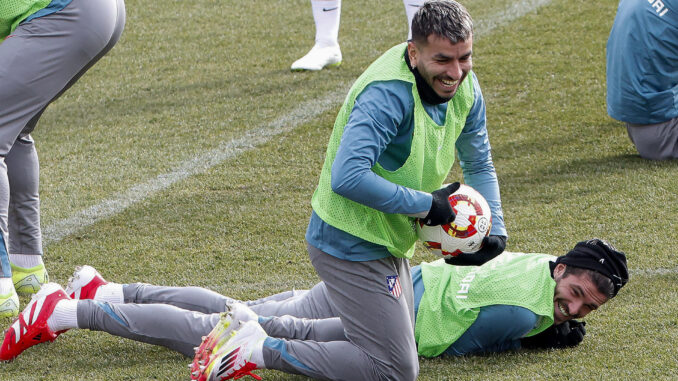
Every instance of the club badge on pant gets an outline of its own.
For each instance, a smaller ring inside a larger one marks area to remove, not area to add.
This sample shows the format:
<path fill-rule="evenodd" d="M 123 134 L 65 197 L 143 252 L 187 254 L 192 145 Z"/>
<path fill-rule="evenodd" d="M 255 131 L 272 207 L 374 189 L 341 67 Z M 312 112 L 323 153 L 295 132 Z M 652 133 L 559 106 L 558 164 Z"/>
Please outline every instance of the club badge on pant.
<path fill-rule="evenodd" d="M 387 285 L 390 294 L 396 298 L 397 299 L 398 299 L 402 292 L 402 290 L 398 275 L 394 275 L 386 277 Z"/>

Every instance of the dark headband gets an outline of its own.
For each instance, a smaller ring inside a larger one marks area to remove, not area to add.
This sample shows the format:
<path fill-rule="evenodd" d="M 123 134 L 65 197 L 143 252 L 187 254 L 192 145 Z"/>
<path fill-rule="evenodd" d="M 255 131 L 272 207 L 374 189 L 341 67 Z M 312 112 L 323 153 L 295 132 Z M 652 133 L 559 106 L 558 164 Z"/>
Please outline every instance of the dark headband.
<path fill-rule="evenodd" d="M 628 282 L 629 278 L 626 257 L 624 253 L 616 249 L 604 240 L 595 238 L 590 240 L 577 243 L 575 247 L 565 255 L 557 258 L 556 264 L 561 263 L 575 267 L 587 269 L 595 271 L 609 278 L 612 282 L 614 286 L 614 295 Z"/>

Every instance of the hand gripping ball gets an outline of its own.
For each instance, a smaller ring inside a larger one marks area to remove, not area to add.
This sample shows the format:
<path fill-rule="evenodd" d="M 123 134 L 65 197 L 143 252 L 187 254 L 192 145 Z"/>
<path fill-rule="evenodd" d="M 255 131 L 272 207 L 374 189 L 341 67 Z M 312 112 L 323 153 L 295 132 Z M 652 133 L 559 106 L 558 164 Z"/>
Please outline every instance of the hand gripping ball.
<path fill-rule="evenodd" d="M 418 237 L 427 248 L 436 255 L 443 257 L 455 257 L 462 253 L 473 253 L 479 250 L 484 237 L 489 234 L 491 227 L 491 213 L 489 205 L 483 196 L 470 186 L 462 184 L 458 190 L 448 197 L 450 204 L 456 215 L 455 220 L 449 224 L 434 226 L 425 225 L 421 220 L 417 219 L 415 223 Z"/>

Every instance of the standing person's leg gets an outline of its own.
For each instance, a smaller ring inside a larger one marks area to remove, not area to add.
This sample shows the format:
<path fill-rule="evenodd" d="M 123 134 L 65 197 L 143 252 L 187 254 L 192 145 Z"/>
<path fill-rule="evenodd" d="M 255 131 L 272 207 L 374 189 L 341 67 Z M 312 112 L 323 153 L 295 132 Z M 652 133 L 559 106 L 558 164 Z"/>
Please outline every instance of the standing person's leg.
<path fill-rule="evenodd" d="M 11 171 L 20 176 L 25 172 L 29 177 L 21 181 L 14 176 L 12 182 L 25 189 L 34 196 L 21 197 L 14 192 L 14 200 L 10 201 L 10 186 L 5 160 L 20 133 L 24 138 L 32 131 L 45 108 L 65 91 L 118 41 L 125 22 L 125 11 L 123 0 L 73 0 L 69 5 L 56 13 L 34 19 L 19 26 L 0 46 L 0 102 L 3 106 L 0 110 L 0 186 L 0 223 L 5 249 L 28 247 L 31 252 L 9 253 L 9 257 L 17 270 L 13 282 L 20 285 L 27 292 L 35 292 L 40 283 L 48 280 L 41 258 L 42 248 L 35 248 L 41 239 L 33 236 L 40 233 L 37 207 L 37 159 L 26 162 L 19 160 L 10 160 L 9 164 L 19 166 Z M 12 209 L 12 222 L 27 224 L 12 231 L 23 232 L 16 237 L 8 237 L 9 202 L 17 203 Z M 11 271 L 5 264 L 6 260 L 1 259 L 2 276 L 6 278 Z M 35 278 L 37 285 L 30 281 Z M 30 236 L 26 242 L 21 241 Z"/>
<path fill-rule="evenodd" d="M 417 12 L 420 7 L 424 4 L 426 0 L 403 0 L 404 5 L 406 14 L 408 29 L 408 33 L 407 40 L 410 40 L 412 36 L 411 33 L 411 23 L 415 13 Z"/>
<path fill-rule="evenodd" d="M 40 225 L 39 186 L 39 161 L 34 142 L 30 134 L 21 133 L 16 140 L 5 159 L 10 192 L 8 215 L 9 249 L 9 254 L 16 291 L 20 293 L 36 293 L 41 284 L 48 282 L 48 275 L 42 260 L 43 249 Z"/>
<path fill-rule="evenodd" d="M 291 70 L 296 71 L 306 70 L 315 71 L 320 70 L 328 66 L 337 66 L 341 64 L 342 57 L 338 41 L 338 34 L 340 22 L 341 4 L 341 0 L 311 0 L 312 11 L 316 29 L 315 42 L 313 48 L 303 57 L 294 62 L 291 66 Z"/>

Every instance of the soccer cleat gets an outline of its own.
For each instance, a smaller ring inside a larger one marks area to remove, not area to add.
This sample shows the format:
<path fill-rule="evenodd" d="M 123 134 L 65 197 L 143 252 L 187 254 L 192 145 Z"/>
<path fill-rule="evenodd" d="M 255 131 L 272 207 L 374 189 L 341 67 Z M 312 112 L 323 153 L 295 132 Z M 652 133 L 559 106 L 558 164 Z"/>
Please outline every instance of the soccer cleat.
<path fill-rule="evenodd" d="M 49 277 L 44 265 L 42 264 L 29 268 L 24 268 L 11 264 L 12 274 L 12 280 L 15 286 L 16 292 L 20 294 L 34 294 L 39 291 L 42 285 L 49 282 Z"/>
<path fill-rule="evenodd" d="M 12 291 L 4 295 L 0 295 L 0 318 L 15 317 L 19 314 L 19 300 L 16 292 L 13 288 Z"/>
<path fill-rule="evenodd" d="M 28 348 L 32 346 L 43 342 L 52 341 L 65 330 L 54 332 L 48 326 L 47 321 L 53 312 L 56 304 L 61 300 L 70 299 L 62 288 L 57 283 L 46 283 L 41 288 L 33 297 L 23 311 L 5 332 L 4 339 L 0 348 L 0 361 L 7 361 L 12 360 Z"/>
<path fill-rule="evenodd" d="M 291 66 L 291 71 L 319 71 L 326 67 L 335 67 L 340 65 L 342 61 L 342 55 L 339 46 L 322 47 L 314 46 L 306 55 L 294 62 Z"/>
<path fill-rule="evenodd" d="M 201 345 L 194 350 L 196 352 L 193 363 L 188 365 L 192 374 L 198 375 L 209 361 L 212 354 L 218 352 L 219 346 L 224 344 L 234 331 L 240 327 L 240 323 L 238 320 L 234 320 L 231 312 L 225 312 L 221 314 L 221 319 L 208 335 L 203 337 Z"/>
<path fill-rule="evenodd" d="M 97 291 L 100 286 L 109 283 L 103 279 L 103 278 L 95 268 L 87 265 L 83 266 L 76 266 L 75 270 L 72 276 L 69 278 L 65 292 L 70 298 L 82 300 L 83 299 L 94 299 Z"/>
<path fill-rule="evenodd" d="M 242 324 L 240 329 L 231 333 L 230 338 L 222 336 L 218 348 L 210 358 L 208 363 L 193 371 L 191 375 L 191 380 L 204 381 L 220 381 L 232 379 L 238 379 L 247 375 L 261 381 L 261 377 L 251 372 L 258 369 L 257 365 L 249 361 L 251 359 L 254 348 L 262 343 L 268 335 L 256 321 L 250 321 Z"/>

